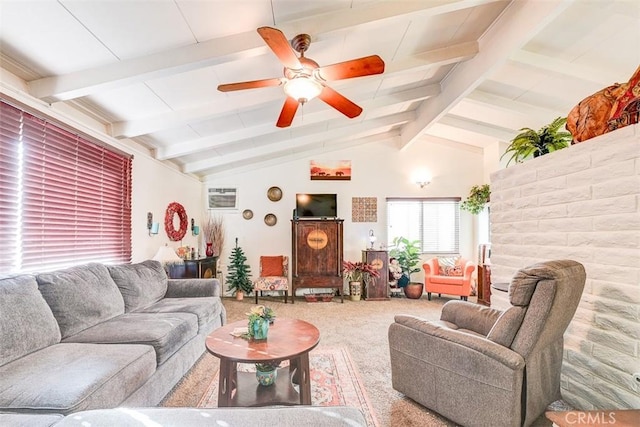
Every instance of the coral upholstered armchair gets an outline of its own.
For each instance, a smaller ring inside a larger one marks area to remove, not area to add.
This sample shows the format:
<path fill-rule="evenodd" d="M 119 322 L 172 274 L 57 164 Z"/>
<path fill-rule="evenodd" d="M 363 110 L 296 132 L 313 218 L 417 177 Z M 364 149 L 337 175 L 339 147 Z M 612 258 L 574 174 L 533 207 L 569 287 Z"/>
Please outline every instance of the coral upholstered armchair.
<path fill-rule="evenodd" d="M 388 331 L 393 388 L 415 401 L 461 425 L 468 426 L 495 426 L 512 427 L 529 426 L 542 415 L 550 403 L 560 399 L 560 375 L 563 356 L 563 335 L 579 305 L 586 278 L 584 267 L 575 261 L 559 260 L 539 263 L 517 271 L 510 284 L 509 296 L 512 307 L 503 311 L 465 301 L 449 301 L 443 307 L 439 321 L 431 321 L 408 315 L 396 315 Z"/>
<path fill-rule="evenodd" d="M 467 261 L 463 258 L 459 257 L 452 257 L 450 258 L 433 258 L 429 260 L 423 265 L 424 273 L 425 291 L 427 292 L 428 300 L 431 300 L 431 293 L 446 294 L 460 296 L 462 300 L 467 300 L 471 292 L 471 285 L 472 275 L 475 269 L 475 264 L 471 261 Z"/>

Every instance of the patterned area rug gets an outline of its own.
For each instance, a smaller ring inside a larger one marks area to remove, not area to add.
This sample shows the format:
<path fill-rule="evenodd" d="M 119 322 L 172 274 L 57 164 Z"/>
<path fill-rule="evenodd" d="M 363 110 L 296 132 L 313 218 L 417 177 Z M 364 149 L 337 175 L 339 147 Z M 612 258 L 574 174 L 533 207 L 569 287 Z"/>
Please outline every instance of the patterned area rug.
<path fill-rule="evenodd" d="M 369 427 L 378 427 L 379 425 L 358 372 L 346 348 L 336 348 L 334 349 L 316 349 L 310 352 L 310 369 L 312 406 L 351 406 L 359 408 L 364 414 Z M 217 371 L 199 403 L 198 407 L 210 408 L 217 407 L 218 379 L 219 372 Z M 254 370 L 252 365 L 240 364 L 238 368 L 241 372 Z"/>

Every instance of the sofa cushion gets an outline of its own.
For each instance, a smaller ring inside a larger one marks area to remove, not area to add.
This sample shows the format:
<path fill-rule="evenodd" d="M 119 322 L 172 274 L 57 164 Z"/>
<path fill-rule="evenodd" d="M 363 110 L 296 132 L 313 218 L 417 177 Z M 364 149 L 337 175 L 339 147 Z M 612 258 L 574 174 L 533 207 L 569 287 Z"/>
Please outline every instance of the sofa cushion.
<path fill-rule="evenodd" d="M 171 427 L 252 426 L 298 427 L 302 425 L 330 427 L 363 427 L 367 425 L 362 412 L 356 408 L 343 406 L 333 407 L 291 406 L 287 407 L 243 408 L 120 408 L 105 410 L 86 411 L 66 417 L 55 427 L 111 427 L 115 426 L 124 427 L 156 426 Z"/>
<path fill-rule="evenodd" d="M 120 290 L 124 299 L 126 312 L 135 311 L 150 305 L 158 301 L 164 297 L 167 291 L 167 276 L 165 271 L 160 262 L 152 260 L 148 260 L 141 263 L 135 264 L 126 264 L 107 266 L 111 276 Z"/>
<path fill-rule="evenodd" d="M 155 354 L 152 347 L 141 345 L 117 345 L 62 343 L 52 345 L 0 367 L 0 411 L 59 413 L 64 414 L 89 409 L 116 407 L 148 380 L 156 370 Z"/>
<path fill-rule="evenodd" d="M 0 279 L 0 366 L 10 362 L 25 355 L 43 348 L 60 342 L 61 337 L 60 330 L 51 310 L 38 290 L 37 282 L 33 276 L 27 275 L 17 276 Z"/>
<path fill-rule="evenodd" d="M 0 426 L 23 427 L 48 427 L 52 426 L 63 419 L 63 414 L 56 414 L 12 413 L 0 413 Z"/>
<path fill-rule="evenodd" d="M 197 335 L 198 329 L 197 316 L 187 313 L 127 313 L 94 326 L 64 339 L 64 343 L 124 344 L 145 344 L 153 347 L 156 354 L 156 361 L 159 366 L 181 348 L 184 344 Z"/>
<path fill-rule="evenodd" d="M 94 263 L 48 273 L 42 273 L 36 276 L 39 289 L 52 311 L 58 323 L 63 338 L 73 335 L 87 328 L 124 313 L 124 303 L 123 298 L 105 266 L 97 263 Z"/>
<path fill-rule="evenodd" d="M 198 319 L 198 327 L 201 327 L 220 317 L 222 310 L 222 306 L 221 299 L 216 297 L 202 297 L 198 298 L 166 298 L 140 311 L 146 313 L 190 313 L 196 315 Z"/>

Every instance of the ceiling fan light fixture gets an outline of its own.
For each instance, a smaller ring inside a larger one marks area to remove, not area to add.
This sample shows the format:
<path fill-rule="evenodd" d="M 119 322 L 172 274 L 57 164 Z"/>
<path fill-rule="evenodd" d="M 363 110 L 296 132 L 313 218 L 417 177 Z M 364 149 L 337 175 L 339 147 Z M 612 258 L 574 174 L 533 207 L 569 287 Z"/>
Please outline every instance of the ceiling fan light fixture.
<path fill-rule="evenodd" d="M 304 103 L 316 97 L 321 93 L 323 88 L 321 84 L 311 77 L 302 75 L 288 80 L 284 85 L 284 92 L 290 97 L 301 103 Z"/>

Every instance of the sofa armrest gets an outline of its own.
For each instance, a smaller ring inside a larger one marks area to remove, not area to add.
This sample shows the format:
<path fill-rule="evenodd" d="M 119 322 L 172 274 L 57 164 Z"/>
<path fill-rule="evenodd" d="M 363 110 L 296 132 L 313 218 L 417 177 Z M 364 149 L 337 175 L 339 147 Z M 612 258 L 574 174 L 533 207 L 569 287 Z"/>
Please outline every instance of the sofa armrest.
<path fill-rule="evenodd" d="M 486 336 L 502 313 L 502 311 L 466 301 L 449 301 L 443 306 L 440 319 L 454 324 L 460 328 L 470 330 Z"/>
<path fill-rule="evenodd" d="M 525 362 L 523 357 L 509 348 L 475 335 L 449 328 L 437 322 L 429 321 L 417 317 L 408 315 L 395 315 L 395 323 L 440 340 L 443 340 L 456 346 L 456 351 L 460 352 L 464 349 L 470 351 L 480 353 L 490 358 L 495 360 L 506 367 L 513 370 L 519 370 L 524 368 Z"/>
<path fill-rule="evenodd" d="M 221 288 L 218 279 L 168 279 L 168 287 L 165 297 L 168 298 L 196 297 L 202 297 L 221 296 Z"/>

